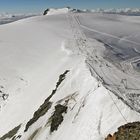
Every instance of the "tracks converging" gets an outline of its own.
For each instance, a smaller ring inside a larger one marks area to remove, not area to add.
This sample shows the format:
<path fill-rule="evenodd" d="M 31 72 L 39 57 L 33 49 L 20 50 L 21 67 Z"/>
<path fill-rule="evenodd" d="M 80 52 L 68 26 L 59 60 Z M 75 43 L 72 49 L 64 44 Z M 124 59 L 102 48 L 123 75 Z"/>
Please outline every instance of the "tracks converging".
<path fill-rule="evenodd" d="M 140 78 L 139 73 L 135 71 L 131 66 L 130 68 L 131 62 L 130 64 L 126 62 L 122 62 L 119 67 L 117 67 L 112 63 L 111 63 L 103 58 L 103 56 L 97 56 L 99 55 L 95 53 L 99 51 L 94 48 L 95 43 L 93 46 L 89 45 L 88 39 L 82 30 L 84 28 L 82 24 L 80 23 L 79 19 L 79 15 L 77 14 L 68 14 L 68 20 L 70 24 L 73 34 L 74 40 L 76 40 L 76 46 L 80 52 L 80 54 L 85 56 L 86 58 L 86 62 L 90 70 L 92 75 L 104 85 L 108 90 L 112 92 L 120 99 L 132 109 L 140 113 L 140 102 L 139 104 L 140 98 L 140 87 L 139 89 L 140 82 Z M 139 44 L 130 40 L 126 39 L 125 40 L 125 41 L 139 45 Z M 121 110 L 117 105 L 117 103 L 114 103 L 119 112 L 121 112 Z M 122 113 L 120 113 L 125 121 L 127 121 L 127 120 Z M 112 101 L 114 102 L 113 98 L 110 93 L 109 96 L 110 96 Z M 104 34 L 106 33 L 101 33 Z M 112 36 L 115 37 L 117 36 Z"/>

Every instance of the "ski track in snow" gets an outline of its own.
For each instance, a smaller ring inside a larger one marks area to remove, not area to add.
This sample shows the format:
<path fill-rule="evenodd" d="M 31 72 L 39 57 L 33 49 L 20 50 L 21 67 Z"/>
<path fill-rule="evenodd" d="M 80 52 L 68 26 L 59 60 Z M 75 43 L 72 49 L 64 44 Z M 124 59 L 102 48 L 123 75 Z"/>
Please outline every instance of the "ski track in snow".
<path fill-rule="evenodd" d="M 82 28 L 83 28 L 79 20 L 79 15 L 74 13 L 65 13 L 66 14 L 61 14 L 45 16 L 32 18 L 11 24 L 7 26 L 5 24 L 5 29 L 0 28 L 4 35 L 0 34 L 1 38 L 5 41 L 12 41 L 16 50 L 15 44 L 19 45 L 22 42 L 14 42 L 15 38 L 11 39 L 11 35 L 5 40 L 5 35 L 9 34 L 9 32 L 13 35 L 17 29 L 23 35 L 22 38 L 24 39 L 22 48 L 26 58 L 16 57 L 21 59 L 20 63 L 23 65 L 23 69 L 18 63 L 17 58 L 15 62 L 16 54 L 11 57 L 14 64 L 13 69 L 17 68 L 18 73 L 13 72 L 11 77 L 9 79 L 10 91 L 13 92 L 4 107 L 0 112 L 0 124 L 4 126 L 0 130 L 0 136 L 2 136 L 12 129 L 17 125 L 22 124 L 16 135 L 16 137 L 21 135 L 20 140 L 74 140 L 103 140 L 110 133 L 114 133 L 120 125 L 124 124 L 127 122 L 135 121 L 139 120 L 139 113 L 135 112 L 139 107 L 131 104 L 128 99 L 127 95 L 127 91 L 132 91 L 139 95 L 139 83 L 135 86 L 133 82 L 137 80 L 136 76 L 130 75 L 130 79 L 127 79 L 128 74 L 131 74 L 132 70 L 128 71 L 122 75 L 122 71 L 111 63 L 102 57 L 102 49 L 105 49 L 104 44 L 96 40 L 90 39 L 86 36 Z M 50 100 L 52 104 L 51 108 L 35 122 L 30 126 L 28 131 L 24 133 L 25 126 L 29 120 L 33 117 L 34 112 L 39 108 L 57 84 L 58 79 L 61 79 L 62 73 L 68 69 L 70 71 L 65 77 Z M 50 134 L 50 121 L 49 119 L 52 115 L 57 104 L 64 105 L 68 107 L 67 113 L 63 114 L 64 119 L 56 131 Z M 95 30 L 95 32 L 116 38 L 116 36 L 100 32 Z M 94 32 L 94 30 L 84 26 L 84 28 Z M 25 65 L 33 64 L 27 69 Z M 131 105 L 132 111 L 126 104 Z M 26 56 L 29 57 L 29 61 L 27 62 Z M 128 80 L 132 80 L 131 83 L 127 83 Z M 15 82 L 15 86 L 11 86 L 13 82 Z M 124 39 L 127 41 L 133 43 L 130 40 Z M 23 47 L 27 45 L 28 49 Z M 134 88 L 129 87 L 131 84 Z M 12 71 L 8 66 L 8 70 Z M 26 30 L 21 30 L 22 27 Z M 2 76 L 7 75 L 2 73 Z M 13 78 L 18 77 L 18 80 Z M 34 33 L 36 35 L 31 37 Z"/>
<path fill-rule="evenodd" d="M 71 30 L 75 30 L 74 29 L 78 31 L 74 31 L 74 34 L 75 40 L 79 39 L 80 40 L 78 44 L 79 45 L 79 49 L 80 47 L 82 51 L 82 49 L 84 50 L 80 53 L 84 53 L 88 50 L 85 49 L 88 48 L 88 44 L 86 44 L 85 40 L 88 40 L 84 34 L 80 29 L 79 27 L 74 27 L 76 24 L 76 23 L 73 23 L 71 22 L 72 20 L 77 22 L 77 24 L 78 25 L 83 27 L 89 30 L 89 29 L 88 27 L 81 25 L 81 24 L 76 15 L 73 16 L 72 14 L 70 18 L 69 16 L 70 23 L 72 28 L 75 28 Z M 111 98 L 111 99 L 114 103 L 119 112 L 126 123 L 127 123 L 127 120 L 121 112 L 121 108 L 120 110 L 119 107 L 118 107 L 110 93 L 108 91 L 108 93 Z M 99 33 L 111 36 L 112 37 L 116 37 L 118 39 L 116 36 L 111 35 L 97 31 L 97 30 L 90 29 L 91 30 L 92 30 Z M 82 103 L 79 109 L 80 110 L 84 105 L 83 104 L 85 103 Z M 83 43 L 84 41 L 84 45 L 83 47 Z M 75 117 L 78 115 L 77 113 Z M 78 30 L 79 28 L 79 32 Z M 128 39 L 127 41 L 129 41 Z M 104 74 L 105 76 L 105 73 Z M 79 111 L 78 112 L 79 114 Z"/>
<path fill-rule="evenodd" d="M 127 69 L 122 72 L 120 72 L 124 69 L 125 69 L 125 65 L 127 66 L 126 64 L 132 63 L 130 62 L 128 63 L 124 62 L 122 63 L 121 68 L 122 69 L 116 69 L 116 67 L 114 72 L 114 67 L 112 72 L 111 68 L 115 66 L 112 65 L 110 69 L 107 65 L 111 65 L 107 63 L 109 62 L 105 62 L 105 59 L 101 60 L 97 59 L 98 62 L 102 61 L 101 62 L 100 66 L 100 71 L 99 69 L 95 71 L 99 74 L 97 75 L 103 78 L 100 78 L 103 80 L 103 84 L 108 88 L 107 84 L 110 86 L 109 89 L 115 93 L 118 96 L 123 98 L 125 103 L 127 104 L 133 109 L 139 112 L 139 98 L 137 98 L 138 101 L 136 102 L 131 98 L 133 100 L 130 100 L 129 94 L 135 94 L 139 95 L 140 91 L 139 86 L 139 84 L 135 85 L 137 84 L 133 85 L 134 80 L 135 81 L 140 82 L 138 78 L 139 77 L 137 73 L 133 68 L 128 71 L 127 73 Z M 91 62 L 93 66 L 94 67 L 93 72 L 97 69 L 98 66 L 94 66 L 95 64 L 93 64 L 93 60 L 96 59 L 94 54 L 93 54 L 87 53 L 87 57 L 91 57 L 88 55 L 90 54 L 92 58 L 92 62 Z M 75 21 L 76 21 L 78 25 L 83 27 L 80 22 L 77 15 L 73 17 L 75 17 Z M 126 80 L 126 84 L 124 88 L 124 83 L 117 83 L 121 80 L 118 79 Z M 82 52 L 86 53 L 88 46 L 87 44 L 86 47 L 83 47 L 83 51 Z M 120 85 L 115 87 L 117 88 L 111 87 L 111 84 L 114 83 L 114 85 Z M 81 38 L 84 36 L 85 38 L 82 40 L 88 40 L 82 33 Z M 105 67 L 103 63 L 104 62 L 106 63 Z M 124 92 L 122 96 L 122 91 L 123 91 L 124 89 Z M 134 72 L 132 77 L 131 73 Z M 131 42 L 131 43 L 135 43 L 136 44 L 135 42 Z M 131 64 L 129 67 L 130 68 L 131 68 Z M 109 35 L 107 34 L 105 33 L 105 35 Z M 129 41 L 131 40 L 127 40 L 125 41 Z M 114 74 L 115 72 L 116 70 L 116 74 Z M 109 74 L 111 72 L 112 75 Z M 112 77 L 113 75 L 113 78 L 109 78 Z M 137 60 L 136 58 L 135 62 Z M 107 71 L 109 70 L 109 73 Z M 126 71 L 126 73 L 124 72 L 124 71 Z M 111 80 L 114 79 L 114 81 Z M 100 31 L 99 33 L 101 33 Z M 93 52 L 94 53 L 94 49 Z M 114 63 L 116 63 L 115 61 Z M 121 89 L 122 87 L 123 89 Z M 94 32 L 94 29 L 93 30 Z M 82 44 L 81 45 L 82 47 Z M 92 48 L 91 49 L 92 51 Z"/>
<path fill-rule="evenodd" d="M 107 33 L 96 30 L 92 28 L 90 28 L 84 25 L 80 25 L 82 24 L 78 21 L 79 25 L 83 28 L 87 29 L 87 30 L 91 31 L 104 35 L 111 37 L 112 37 L 119 40 L 120 41 L 124 41 L 135 44 L 136 45 L 140 45 L 140 43 L 135 42 L 127 39 L 124 38 L 126 37 L 120 38 L 118 37 Z"/>

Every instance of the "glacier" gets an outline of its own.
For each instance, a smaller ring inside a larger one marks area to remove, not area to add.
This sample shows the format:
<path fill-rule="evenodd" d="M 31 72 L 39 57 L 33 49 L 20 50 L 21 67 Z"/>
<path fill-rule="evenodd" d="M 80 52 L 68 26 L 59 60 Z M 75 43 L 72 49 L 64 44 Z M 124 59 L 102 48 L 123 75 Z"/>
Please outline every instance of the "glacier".
<path fill-rule="evenodd" d="M 119 126 L 129 122 L 140 121 L 139 116 L 139 85 L 140 81 L 139 72 L 139 31 L 140 17 L 136 16 L 125 16 L 113 14 L 101 13 L 90 13 L 74 12 L 66 8 L 59 10 L 55 9 L 51 10 L 50 14 L 32 17 L 16 21 L 8 24 L 0 25 L 0 62 L 1 66 L 0 75 L 0 122 L 1 126 L 0 131 L 0 140 L 17 140 L 66 140 L 104 140 L 108 134 L 115 132 Z M 52 123 L 54 119 L 54 114 L 58 114 L 55 121 L 61 118 L 56 131 L 51 132 Z M 55 112 L 58 105 L 62 107 L 66 107 L 68 110 L 60 113 Z"/>

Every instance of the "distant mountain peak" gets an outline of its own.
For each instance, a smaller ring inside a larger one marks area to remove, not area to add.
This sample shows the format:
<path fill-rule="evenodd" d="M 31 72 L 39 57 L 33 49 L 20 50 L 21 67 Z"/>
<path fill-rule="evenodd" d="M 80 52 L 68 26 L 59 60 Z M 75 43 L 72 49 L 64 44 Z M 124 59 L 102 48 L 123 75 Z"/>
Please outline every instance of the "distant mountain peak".
<path fill-rule="evenodd" d="M 52 15 L 55 14 L 53 15 L 57 14 L 61 14 L 68 13 L 70 9 L 70 7 L 67 7 L 63 8 L 49 8 L 44 11 L 43 15 Z"/>

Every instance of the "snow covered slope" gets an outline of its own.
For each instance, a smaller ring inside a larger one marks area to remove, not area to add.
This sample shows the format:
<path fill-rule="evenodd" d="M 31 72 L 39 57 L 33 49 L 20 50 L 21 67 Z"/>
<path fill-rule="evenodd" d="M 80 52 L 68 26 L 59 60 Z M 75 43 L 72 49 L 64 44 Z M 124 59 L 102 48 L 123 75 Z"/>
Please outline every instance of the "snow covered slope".
<path fill-rule="evenodd" d="M 44 12 L 44 15 L 48 14 L 46 15 L 51 15 L 64 14 L 69 12 L 69 8 L 59 8 L 61 9 L 55 8 L 50 8 L 45 11 L 47 12 Z"/>
<path fill-rule="evenodd" d="M 0 103 L 1 107 L 0 114 L 0 134 L 1 140 L 19 140 L 64 140 L 68 139 L 73 140 L 103 140 L 110 133 L 114 133 L 120 125 L 133 121 L 139 121 L 139 113 L 132 110 L 111 92 L 104 87 L 105 86 L 95 72 L 93 74 L 94 67 L 94 63 L 96 64 L 100 64 L 99 60 L 102 58 L 102 52 L 105 48 L 103 41 L 98 41 L 88 36 L 79 23 L 78 17 L 83 21 L 84 17 L 87 25 L 90 22 L 86 19 L 88 15 L 84 14 L 78 15 L 69 12 L 64 14 L 51 15 L 34 17 L 18 21 L 5 25 L 0 25 L 0 55 L 1 57 L 0 62 L 1 66 L 0 75 L 1 100 Z M 97 50 L 97 54 L 100 59 L 94 60 L 96 46 L 100 51 Z M 106 58 L 102 64 L 106 64 L 112 65 Z M 89 60 L 92 60 L 93 64 L 90 66 Z M 105 23 L 106 19 L 102 18 Z M 5 94 L 7 98 L 3 98 Z M 90 15 L 91 19 L 93 15 Z"/>
<path fill-rule="evenodd" d="M 92 53 L 88 54 L 88 62 L 94 74 L 95 70 L 97 72 L 96 73 L 100 78 L 103 82 L 105 87 L 114 92 L 118 97 L 123 99 L 125 103 L 129 105 L 132 109 L 134 109 L 139 112 L 140 112 L 140 106 L 139 102 L 140 100 L 139 96 L 140 92 L 140 78 L 139 74 L 140 66 L 139 68 L 140 58 L 140 44 L 139 40 L 140 34 L 139 25 L 140 17 L 134 17 L 124 16 L 105 14 L 85 14 L 87 15 L 81 14 L 77 14 L 76 17 L 80 27 L 82 28 L 87 38 L 90 38 L 91 44 L 92 42 L 92 38 L 94 42 L 94 38 L 95 39 L 104 44 L 104 47 L 95 47 L 93 48 L 94 54 Z M 91 21 L 87 23 L 86 21 Z M 97 61 L 99 63 L 94 63 Z"/>
<path fill-rule="evenodd" d="M 31 17 L 37 15 L 35 14 L 13 14 L 4 13 L 0 14 L 0 25 L 3 24 L 9 23 L 22 19 Z"/>

